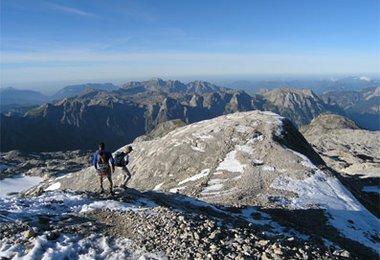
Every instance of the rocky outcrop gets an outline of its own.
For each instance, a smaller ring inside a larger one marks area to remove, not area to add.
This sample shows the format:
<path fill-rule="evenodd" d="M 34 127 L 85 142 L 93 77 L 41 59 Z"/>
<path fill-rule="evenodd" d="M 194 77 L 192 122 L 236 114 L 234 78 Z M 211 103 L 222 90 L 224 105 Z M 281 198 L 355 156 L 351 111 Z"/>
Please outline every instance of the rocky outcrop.
<path fill-rule="evenodd" d="M 319 116 L 315 119 L 307 126 L 301 129 L 306 139 L 312 144 L 315 149 L 329 166 L 333 168 L 337 171 L 352 175 L 367 177 L 379 177 L 380 167 L 380 131 L 370 131 L 361 129 L 352 121 L 346 118 L 336 115 L 327 114 Z"/>
<path fill-rule="evenodd" d="M 0 180 L 4 178 L 19 175 L 41 176 L 47 179 L 78 171 L 89 166 L 90 165 L 92 152 L 90 151 L 82 151 L 78 150 L 74 151 L 43 153 L 26 153 L 15 150 L 1 153 L 0 161 L 1 167 L 0 176 Z"/>

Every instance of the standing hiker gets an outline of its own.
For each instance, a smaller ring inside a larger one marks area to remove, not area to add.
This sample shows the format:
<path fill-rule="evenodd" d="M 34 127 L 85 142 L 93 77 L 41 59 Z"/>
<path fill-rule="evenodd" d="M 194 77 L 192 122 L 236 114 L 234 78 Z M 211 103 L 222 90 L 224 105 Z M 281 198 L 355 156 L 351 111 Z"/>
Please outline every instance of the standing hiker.
<path fill-rule="evenodd" d="M 121 171 L 123 175 L 123 179 L 121 187 L 125 189 L 127 188 L 127 183 L 130 179 L 131 178 L 131 174 L 127 166 L 129 162 L 129 152 L 130 154 L 133 150 L 134 149 L 130 146 L 128 146 L 124 148 L 122 152 L 117 153 L 115 156 L 115 164 Z"/>
<path fill-rule="evenodd" d="M 98 151 L 94 153 L 93 159 L 92 163 L 98 174 L 99 182 L 101 190 L 101 193 L 104 193 L 103 183 L 103 179 L 105 176 L 108 180 L 110 185 L 109 188 L 110 193 L 113 195 L 113 190 L 112 173 L 115 171 L 114 160 L 111 153 L 106 151 L 105 150 L 105 144 L 100 142 Z"/>

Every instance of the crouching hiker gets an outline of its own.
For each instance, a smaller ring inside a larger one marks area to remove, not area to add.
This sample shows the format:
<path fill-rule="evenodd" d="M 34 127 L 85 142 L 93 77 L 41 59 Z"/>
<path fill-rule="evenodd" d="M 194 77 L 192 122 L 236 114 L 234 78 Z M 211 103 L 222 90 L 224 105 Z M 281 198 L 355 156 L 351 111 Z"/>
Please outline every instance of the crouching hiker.
<path fill-rule="evenodd" d="M 131 174 L 127 166 L 129 162 L 129 152 L 130 154 L 133 150 L 134 149 L 130 146 L 128 146 L 124 148 L 122 152 L 117 153 L 115 156 L 115 163 L 118 169 L 120 169 L 123 175 L 123 180 L 121 186 L 122 188 L 126 189 L 127 187 L 127 183 L 130 179 L 131 178 Z"/>
<path fill-rule="evenodd" d="M 103 178 L 105 177 L 108 179 L 109 183 L 109 190 L 111 195 L 113 195 L 113 190 L 112 173 L 115 171 L 114 160 L 111 153 L 105 151 L 105 147 L 104 143 L 100 143 L 102 144 L 99 144 L 99 150 L 94 154 L 93 161 L 93 166 L 94 166 L 96 170 L 98 175 L 101 192 L 99 193 L 104 193 L 103 182 Z"/>

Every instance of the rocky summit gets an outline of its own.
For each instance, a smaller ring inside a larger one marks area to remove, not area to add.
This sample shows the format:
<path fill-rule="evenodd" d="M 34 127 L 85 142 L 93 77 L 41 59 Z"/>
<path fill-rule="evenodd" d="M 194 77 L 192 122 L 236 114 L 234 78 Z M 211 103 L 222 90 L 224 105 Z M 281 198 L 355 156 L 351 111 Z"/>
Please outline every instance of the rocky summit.
<path fill-rule="evenodd" d="M 128 184 L 129 188 L 112 199 L 129 202 L 128 207 L 141 203 L 150 205 L 149 200 L 166 209 L 161 210 L 155 206 L 153 212 L 143 220 L 131 213 L 126 218 L 108 196 L 108 207 L 95 201 L 93 206 L 85 206 L 86 210 L 92 208 L 90 215 L 93 223 L 109 226 L 102 231 L 109 236 L 133 237 L 138 245 L 144 245 L 149 252 L 164 252 L 170 258 L 176 259 L 182 256 L 201 259 L 210 256 L 214 259 L 243 257 L 264 258 L 326 258 L 336 254 L 341 257 L 377 258 L 380 238 L 378 227 L 379 220 L 364 207 L 336 177 L 336 173 L 328 168 L 321 158 L 289 120 L 271 112 L 253 111 L 235 113 L 176 128 L 166 134 L 156 136 L 146 141 L 140 139 L 129 145 L 133 146 L 129 167 L 133 176 Z M 99 191 L 96 174 L 94 168 L 87 168 L 75 173 L 49 180 L 26 192 L 26 196 L 46 196 L 44 191 L 71 192 L 94 199 Z M 115 186 L 121 185 L 121 174 L 118 169 L 113 176 Z M 313 249 L 310 255 L 288 250 L 295 247 L 306 253 L 305 248 Z M 206 219 L 218 223 L 219 231 L 207 225 Z M 182 216 L 172 216 L 171 210 L 188 213 Z M 212 242 L 216 235 L 214 231 L 222 234 L 217 243 Z M 295 238 L 298 242 L 288 247 L 287 242 Z M 196 247 L 195 255 L 185 250 Z M 231 233 L 223 228 L 229 227 L 237 230 Z M 304 247 L 301 240 L 312 243 Z M 230 237 L 236 237 L 237 241 L 230 241 Z M 255 245 L 264 245 L 262 249 Z M 140 230 L 140 235 L 133 230 Z M 270 232 L 270 240 L 266 232 Z M 104 219 L 105 215 L 110 222 Z"/>

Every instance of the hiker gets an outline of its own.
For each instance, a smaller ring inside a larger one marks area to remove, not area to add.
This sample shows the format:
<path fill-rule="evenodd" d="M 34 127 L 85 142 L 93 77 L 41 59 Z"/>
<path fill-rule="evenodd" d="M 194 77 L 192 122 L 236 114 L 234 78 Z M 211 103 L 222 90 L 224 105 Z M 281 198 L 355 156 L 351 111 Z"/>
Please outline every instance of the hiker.
<path fill-rule="evenodd" d="M 129 152 L 130 154 L 133 150 L 134 149 L 130 146 L 128 146 L 123 149 L 123 152 L 120 152 L 115 155 L 115 164 L 121 171 L 124 177 L 121 187 L 125 189 L 127 188 L 127 183 L 130 179 L 131 178 L 131 174 L 127 166 L 129 162 Z"/>
<path fill-rule="evenodd" d="M 105 150 L 105 144 L 100 142 L 98 151 L 94 153 L 93 159 L 92 163 L 98 174 L 99 182 L 101 190 L 100 194 L 101 193 L 104 193 L 103 183 L 103 179 L 105 176 L 108 180 L 110 185 L 109 188 L 110 194 L 113 195 L 113 190 L 112 173 L 115 171 L 114 160 L 111 153 L 106 151 Z"/>

